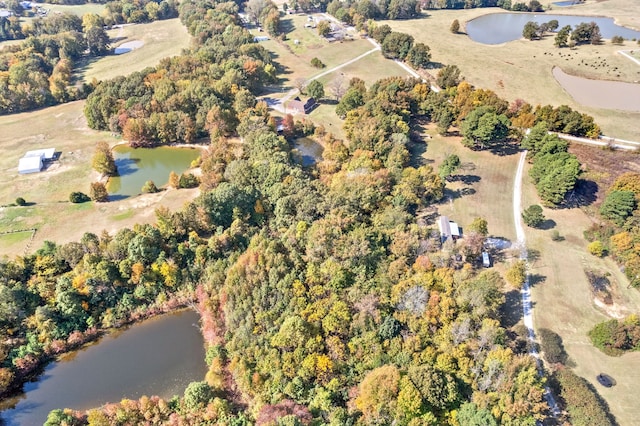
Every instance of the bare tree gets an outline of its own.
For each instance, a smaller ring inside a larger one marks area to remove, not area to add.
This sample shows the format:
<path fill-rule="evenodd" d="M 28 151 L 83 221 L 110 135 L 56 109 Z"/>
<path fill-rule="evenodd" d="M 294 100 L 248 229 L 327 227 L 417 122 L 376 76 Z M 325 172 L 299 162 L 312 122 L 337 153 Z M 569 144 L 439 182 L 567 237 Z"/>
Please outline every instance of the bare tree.
<path fill-rule="evenodd" d="M 306 79 L 301 77 L 294 79 L 294 85 L 297 90 L 302 94 L 306 85 Z"/>
<path fill-rule="evenodd" d="M 330 82 L 329 89 L 330 93 L 336 98 L 336 101 L 339 101 L 346 92 L 348 88 L 348 84 L 346 80 L 343 75 L 342 75 Z"/>
<path fill-rule="evenodd" d="M 250 20 L 255 23 L 259 23 L 259 19 L 261 15 L 263 10 L 267 7 L 267 0 L 249 0 L 245 5 L 245 10 Z"/>

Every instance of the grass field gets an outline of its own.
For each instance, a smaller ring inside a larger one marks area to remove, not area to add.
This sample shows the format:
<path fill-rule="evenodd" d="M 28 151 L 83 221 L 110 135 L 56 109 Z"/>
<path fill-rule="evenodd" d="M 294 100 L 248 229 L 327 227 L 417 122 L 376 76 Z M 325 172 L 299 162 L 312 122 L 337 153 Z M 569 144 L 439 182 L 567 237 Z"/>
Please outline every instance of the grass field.
<path fill-rule="evenodd" d="M 75 77 L 88 83 L 94 79 L 103 80 L 141 70 L 148 67 L 157 65 L 162 58 L 179 55 L 183 49 L 189 47 L 190 37 L 185 27 L 176 19 L 157 21 L 151 23 L 127 25 L 109 30 L 108 34 L 111 39 L 111 48 L 116 47 L 124 43 L 134 41 L 142 41 L 144 45 L 127 53 L 119 55 L 110 55 L 79 62 L 75 68 Z"/>
<path fill-rule="evenodd" d="M 605 134 L 623 139 L 640 140 L 640 129 L 637 125 L 640 120 L 640 114 L 584 107 L 577 104 L 557 83 L 551 73 L 553 65 L 560 66 L 566 73 L 592 78 L 602 78 L 632 82 L 640 79 L 640 66 L 614 53 L 621 48 L 606 41 L 599 46 L 583 45 L 574 50 L 553 47 L 553 37 L 538 41 L 519 40 L 499 45 L 485 45 L 474 42 L 464 34 L 453 34 L 448 30 L 454 18 L 463 23 L 480 15 L 499 12 L 499 9 L 473 9 L 469 10 L 448 10 L 430 11 L 428 16 L 416 20 L 386 21 L 394 30 L 412 34 L 417 41 L 423 42 L 430 46 L 433 61 L 443 64 L 457 64 L 468 82 L 478 87 L 493 90 L 502 97 L 511 101 L 520 98 L 534 104 L 568 105 L 594 117 L 601 126 Z M 620 18 L 619 23 L 631 25 L 639 20 L 637 11 L 633 12 L 634 0 L 611 0 L 603 3 L 589 3 L 569 11 L 556 8 L 553 13 L 599 14 Z M 607 65 L 598 66 L 605 59 Z M 433 70 L 434 76 L 438 70 Z"/>
<path fill-rule="evenodd" d="M 104 229 L 112 233 L 123 227 L 129 227 L 136 223 L 146 223 L 154 221 L 154 208 L 163 205 L 176 210 L 197 194 L 198 190 L 172 190 L 106 203 L 71 204 L 67 200 L 72 191 L 88 192 L 89 184 L 99 177 L 91 170 L 90 163 L 96 142 L 103 140 L 113 145 L 118 141 L 108 133 L 95 131 L 88 128 L 82 112 L 84 102 L 78 101 L 27 113 L 0 117 L 0 170 L 2 174 L 0 181 L 0 205 L 8 206 L 0 209 L 0 232 L 36 227 L 38 231 L 30 250 L 36 250 L 45 239 L 60 243 L 79 240 L 84 232 L 100 233 Z M 44 172 L 26 175 L 17 174 L 18 159 L 28 150 L 55 146 L 61 157 Z M 25 242 L 17 237 L 3 237 L 0 246 L 0 256 L 22 254 Z M 23 197 L 30 205 L 26 207 L 10 206 L 17 197 Z"/>

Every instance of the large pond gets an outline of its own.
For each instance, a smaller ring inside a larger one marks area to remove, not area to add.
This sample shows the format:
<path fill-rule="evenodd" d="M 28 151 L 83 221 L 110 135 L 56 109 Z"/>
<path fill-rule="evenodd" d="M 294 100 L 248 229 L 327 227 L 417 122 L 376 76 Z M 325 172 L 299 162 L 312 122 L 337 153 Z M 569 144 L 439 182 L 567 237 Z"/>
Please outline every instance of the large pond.
<path fill-rule="evenodd" d="M 30 426 L 43 424 L 49 412 L 57 408 L 71 408 L 77 410 L 85 410 L 111 402 L 120 402 L 123 398 L 136 399 L 143 395 L 157 395 L 167 399 L 175 395 L 181 395 L 189 382 L 203 380 L 206 372 L 205 355 L 203 341 L 198 326 L 199 314 L 189 310 L 150 319 L 125 330 L 109 334 L 96 344 L 70 354 L 62 360 L 48 366 L 37 382 L 27 383 L 24 387 L 24 394 L 3 403 L 1 408 L 6 409 L 0 415 L 6 426 Z M 11 404 L 16 407 L 7 409 Z"/>
<path fill-rule="evenodd" d="M 640 39 L 640 32 L 614 24 L 613 18 L 588 16 L 560 15 L 541 13 L 493 13 L 478 17 L 466 23 L 466 32 L 471 39 L 477 42 L 485 44 L 498 44 L 520 39 L 525 25 L 529 20 L 540 24 L 555 20 L 559 21 L 559 28 L 568 25 L 575 26 L 584 22 L 596 22 L 604 39 L 609 39 L 614 36 L 621 36 L 627 39 Z"/>
<path fill-rule="evenodd" d="M 312 166 L 318 161 L 322 160 L 323 146 L 311 138 L 303 137 L 296 139 L 293 143 L 293 151 L 292 151 L 295 161 L 305 167 Z"/>
<path fill-rule="evenodd" d="M 139 194 L 146 181 L 151 180 L 159 187 L 167 184 L 171 170 L 179 174 L 189 169 L 191 162 L 200 155 L 200 150 L 193 148 L 161 147 L 151 148 L 134 148 L 124 145 L 114 147 L 113 152 L 119 176 L 110 178 L 107 187 L 111 199 L 123 198 Z"/>

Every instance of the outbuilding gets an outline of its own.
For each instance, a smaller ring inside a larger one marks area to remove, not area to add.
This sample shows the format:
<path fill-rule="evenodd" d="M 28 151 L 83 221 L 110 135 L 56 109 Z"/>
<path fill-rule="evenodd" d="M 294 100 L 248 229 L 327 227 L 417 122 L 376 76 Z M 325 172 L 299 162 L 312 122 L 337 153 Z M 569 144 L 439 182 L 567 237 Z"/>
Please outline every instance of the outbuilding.
<path fill-rule="evenodd" d="M 19 160 L 18 171 L 20 174 L 24 174 L 35 173 L 40 172 L 43 168 L 43 162 L 42 158 L 38 156 L 34 156 L 28 157 L 25 156 Z"/>
<path fill-rule="evenodd" d="M 460 238 L 461 234 L 460 229 L 457 223 L 453 221 L 449 220 L 448 216 L 440 216 L 438 219 L 438 224 L 441 238 L 441 242 L 443 242 L 450 238 L 455 241 L 456 239 Z"/>

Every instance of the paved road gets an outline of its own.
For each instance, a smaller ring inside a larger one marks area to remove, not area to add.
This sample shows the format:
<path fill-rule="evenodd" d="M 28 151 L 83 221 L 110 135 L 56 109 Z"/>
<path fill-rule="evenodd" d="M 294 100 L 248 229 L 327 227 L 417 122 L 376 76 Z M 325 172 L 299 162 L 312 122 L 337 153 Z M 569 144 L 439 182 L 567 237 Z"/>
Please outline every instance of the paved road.
<path fill-rule="evenodd" d="M 525 150 L 520 157 L 514 181 L 513 200 L 513 205 L 514 223 L 516 231 L 517 241 L 517 245 L 520 249 L 520 258 L 526 262 L 528 257 L 525 233 L 521 217 L 522 179 L 524 167 L 527 151 Z M 530 344 L 530 355 L 536 358 L 541 375 L 544 374 L 541 361 L 535 345 L 535 336 L 533 322 L 533 308 L 531 299 L 530 276 L 527 272 L 521 292 L 523 315 L 523 322 L 528 331 L 528 336 Z M 549 387 L 545 386 L 545 398 L 555 417 L 560 413 L 559 409 Z"/>

